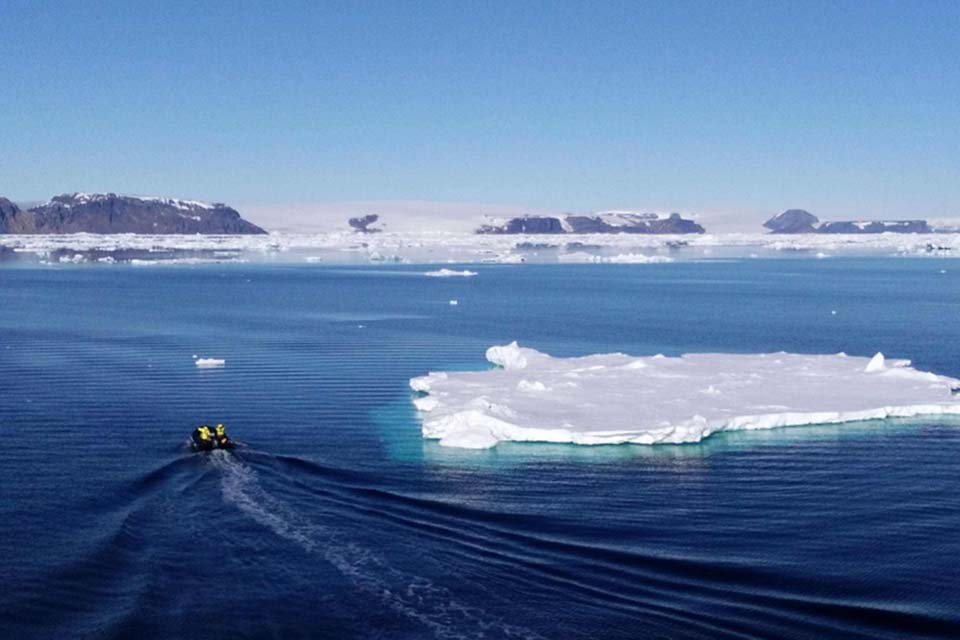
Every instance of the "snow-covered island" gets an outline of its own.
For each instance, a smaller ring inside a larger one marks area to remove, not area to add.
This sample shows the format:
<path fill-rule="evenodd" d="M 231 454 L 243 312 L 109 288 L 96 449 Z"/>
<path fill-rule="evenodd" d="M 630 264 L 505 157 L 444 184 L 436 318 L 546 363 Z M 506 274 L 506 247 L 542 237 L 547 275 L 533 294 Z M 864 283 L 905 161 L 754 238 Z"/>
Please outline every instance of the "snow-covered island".
<path fill-rule="evenodd" d="M 913 369 L 907 360 L 886 360 L 881 353 L 869 358 L 842 355 L 698 353 L 674 357 L 634 357 L 619 353 L 570 358 L 553 357 L 515 343 L 488 348 L 486 358 L 497 368 L 472 372 L 437 372 L 411 379 L 410 386 L 417 394 L 413 401 L 421 418 L 423 436 L 452 447 L 489 448 L 503 441 L 565 443 L 590 445 L 632 443 L 645 444 L 697 442 L 716 432 L 858 421 L 896 417 L 960 414 L 960 380 Z"/>
<path fill-rule="evenodd" d="M 110 234 L 126 233 L 147 234 L 266 234 L 265 230 L 243 219 L 237 211 L 221 203 L 211 203 L 173 198 L 118 195 L 113 193 L 72 193 L 53 197 L 46 203 L 24 210 L 6 198 L 0 198 L 0 234 L 62 234 L 85 233 Z"/>

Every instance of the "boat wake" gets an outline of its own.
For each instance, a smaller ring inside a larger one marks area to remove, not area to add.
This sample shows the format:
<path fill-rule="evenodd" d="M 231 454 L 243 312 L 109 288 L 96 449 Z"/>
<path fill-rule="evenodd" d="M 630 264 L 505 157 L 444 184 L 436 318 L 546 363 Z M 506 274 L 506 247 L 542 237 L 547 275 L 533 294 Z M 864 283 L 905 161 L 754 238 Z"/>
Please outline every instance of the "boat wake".
<path fill-rule="evenodd" d="M 234 505 L 251 518 L 277 535 L 296 544 L 309 553 L 317 553 L 333 566 L 357 588 L 376 597 L 391 609 L 429 628 L 437 638 L 456 639 L 504 638 L 530 640 L 542 639 L 541 635 L 525 628 L 507 623 L 500 618 L 474 606 L 469 607 L 460 603 L 449 589 L 435 584 L 429 579 L 407 573 L 392 566 L 372 550 L 349 540 L 331 528 L 314 523 L 300 515 L 285 502 L 272 495 L 261 486 L 256 469 L 225 451 L 216 450 L 210 453 L 209 460 L 221 474 L 221 492 L 225 501 Z"/>

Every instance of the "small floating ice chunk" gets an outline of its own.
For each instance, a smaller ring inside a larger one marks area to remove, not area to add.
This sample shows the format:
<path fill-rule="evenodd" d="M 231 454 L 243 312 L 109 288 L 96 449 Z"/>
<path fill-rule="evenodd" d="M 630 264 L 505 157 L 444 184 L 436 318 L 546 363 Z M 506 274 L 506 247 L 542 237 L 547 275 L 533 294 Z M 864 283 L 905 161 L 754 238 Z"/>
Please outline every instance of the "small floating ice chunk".
<path fill-rule="evenodd" d="M 217 368 L 225 366 L 225 359 L 209 358 L 195 358 L 195 365 L 199 368 Z"/>
<path fill-rule="evenodd" d="M 529 381 L 524 379 L 517 383 L 517 390 L 524 392 L 542 392 L 548 390 L 545 384 L 539 381 Z"/>
<path fill-rule="evenodd" d="M 534 351 L 527 349 L 521 350 L 516 340 L 511 343 L 503 346 L 494 346 L 487 349 L 485 356 L 488 361 L 505 369 L 524 369 L 527 365 L 527 360 L 522 351 Z"/>
<path fill-rule="evenodd" d="M 593 355 L 576 358 L 558 358 L 512 343 L 487 349 L 487 359 L 499 368 L 482 371 L 433 373 L 410 380 L 410 387 L 421 394 L 415 400 L 425 438 L 439 439 L 442 446 L 488 448 L 503 440 L 585 444 L 637 443 L 642 444 L 697 442 L 716 432 L 930 415 L 960 415 L 959 380 L 913 369 L 907 360 L 888 360 L 878 353 L 872 359 L 843 355 L 693 353 L 678 357 L 635 357 L 619 353 Z"/>
<path fill-rule="evenodd" d="M 415 408 L 419 411 L 428 412 L 433 410 L 439 404 L 435 397 L 427 395 L 422 397 L 415 398 L 413 401 Z"/>
<path fill-rule="evenodd" d="M 885 357 L 881 352 L 877 352 L 870 360 L 864 370 L 864 372 L 869 373 L 881 371 L 885 370 Z"/>
<path fill-rule="evenodd" d="M 661 264 L 674 262 L 673 258 L 666 256 L 638 254 L 619 254 L 604 261 L 615 264 Z"/>
<path fill-rule="evenodd" d="M 449 300 L 449 305 L 453 306 L 457 306 L 459 304 L 459 300 L 457 299 L 453 299 Z"/>
<path fill-rule="evenodd" d="M 674 262 L 673 258 L 667 256 L 638 254 L 620 254 L 612 256 L 595 255 L 584 252 L 573 252 L 559 255 L 557 259 L 560 263 L 600 264 L 604 263 L 611 264 L 657 264 Z"/>
<path fill-rule="evenodd" d="M 467 277 L 476 276 L 477 272 L 466 270 L 460 271 L 444 268 L 438 270 L 425 272 L 424 275 L 430 277 Z"/>

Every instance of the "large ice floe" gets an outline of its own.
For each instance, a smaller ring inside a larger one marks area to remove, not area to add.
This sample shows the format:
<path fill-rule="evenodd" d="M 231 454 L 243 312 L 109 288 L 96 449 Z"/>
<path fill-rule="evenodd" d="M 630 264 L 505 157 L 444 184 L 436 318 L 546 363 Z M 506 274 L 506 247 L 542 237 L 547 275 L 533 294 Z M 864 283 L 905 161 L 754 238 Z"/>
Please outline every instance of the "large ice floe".
<path fill-rule="evenodd" d="M 452 447 L 489 448 L 504 440 L 598 445 L 624 443 L 651 444 L 696 442 L 718 432 L 926 415 L 960 414 L 960 380 L 913 369 L 908 360 L 887 360 L 879 352 L 873 359 L 843 355 L 693 353 L 677 357 L 637 357 L 616 353 L 569 358 L 554 357 L 514 343 L 488 348 L 486 356 L 496 369 L 470 372 L 437 372 L 411 379 L 410 387 L 419 394 L 413 400 L 421 418 L 423 436 Z"/>

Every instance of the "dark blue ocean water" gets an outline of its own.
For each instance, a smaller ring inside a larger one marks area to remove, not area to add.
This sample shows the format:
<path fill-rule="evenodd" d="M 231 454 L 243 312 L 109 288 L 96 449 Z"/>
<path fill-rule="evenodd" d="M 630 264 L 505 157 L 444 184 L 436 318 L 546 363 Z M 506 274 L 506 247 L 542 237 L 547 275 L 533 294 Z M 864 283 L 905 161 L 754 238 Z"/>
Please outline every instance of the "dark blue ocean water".
<path fill-rule="evenodd" d="M 449 450 L 420 438 L 407 380 L 431 370 L 485 367 L 484 348 L 513 340 L 560 356 L 604 352 L 772 351 L 831 352 L 911 358 L 918 367 L 960 377 L 960 269 L 943 260 L 832 259 L 751 261 L 628 266 L 481 266 L 477 278 L 426 279 L 422 267 L 364 268 L 269 266 L 3 268 L 0 272 L 0 632 L 3 638 L 871 638 L 960 637 L 960 424 L 931 419 L 719 435 L 698 445 L 587 447 L 507 443 L 489 451 Z M 245 446 L 233 454 L 191 455 L 184 441 L 200 421 L 223 421 Z M 192 355 L 226 358 L 224 369 L 197 370 Z"/>

